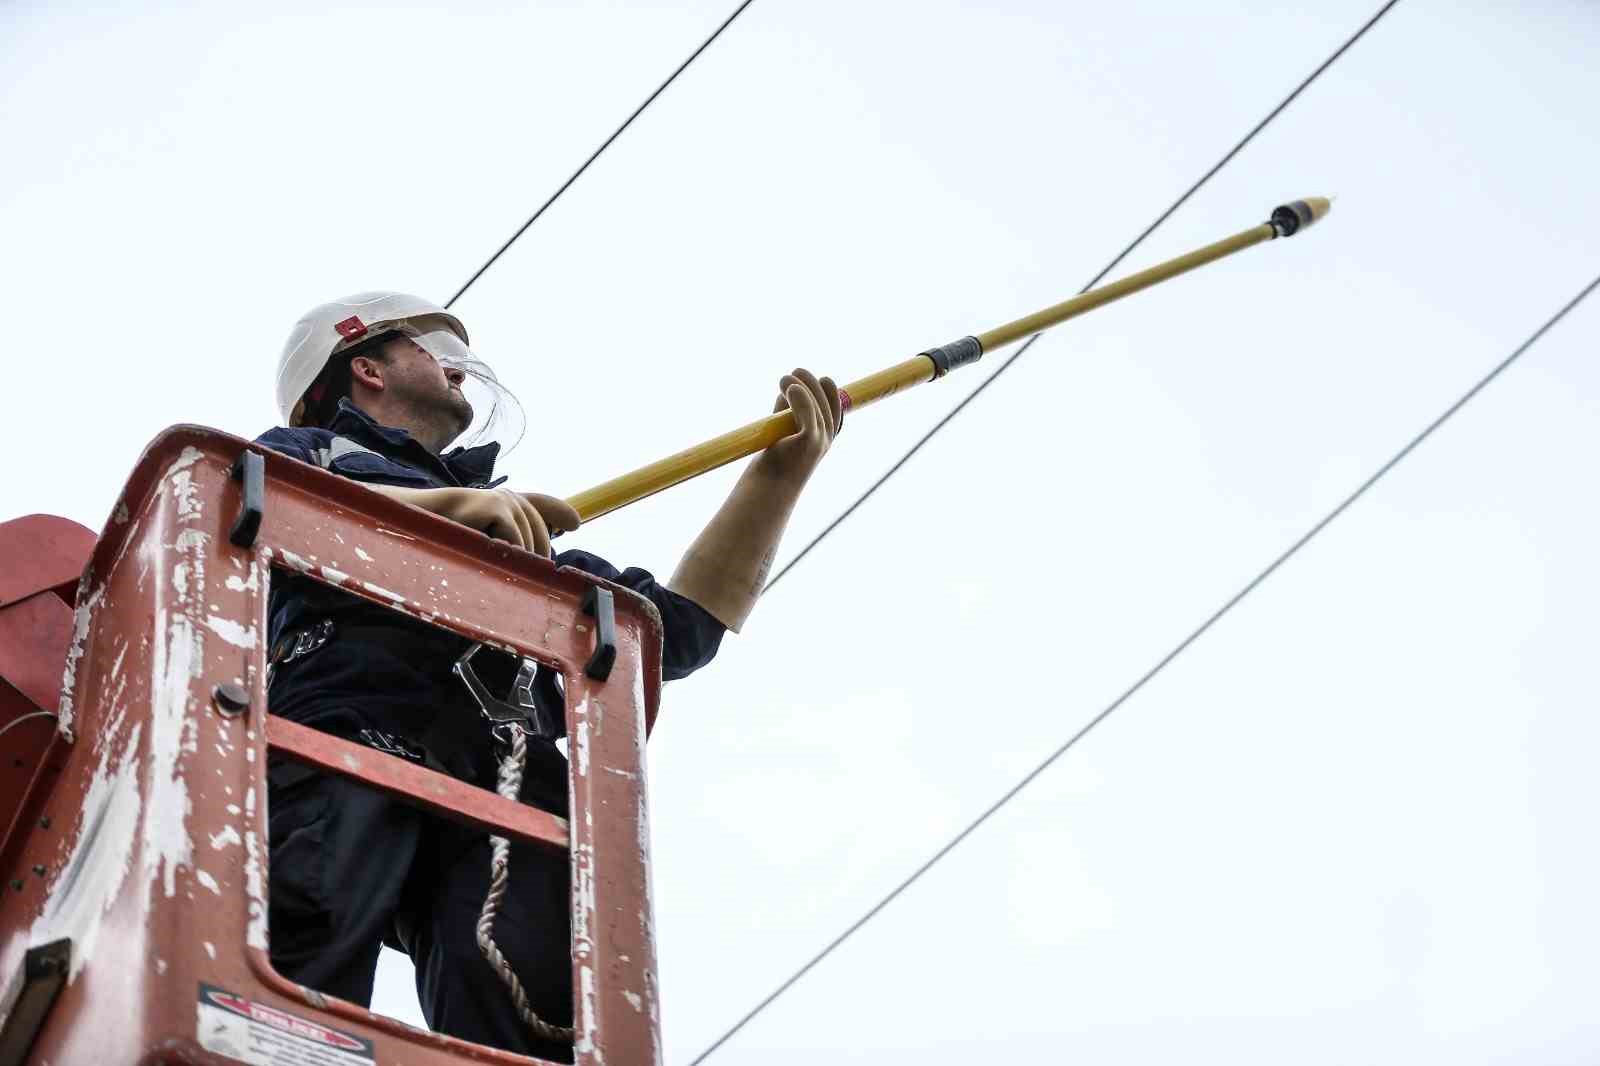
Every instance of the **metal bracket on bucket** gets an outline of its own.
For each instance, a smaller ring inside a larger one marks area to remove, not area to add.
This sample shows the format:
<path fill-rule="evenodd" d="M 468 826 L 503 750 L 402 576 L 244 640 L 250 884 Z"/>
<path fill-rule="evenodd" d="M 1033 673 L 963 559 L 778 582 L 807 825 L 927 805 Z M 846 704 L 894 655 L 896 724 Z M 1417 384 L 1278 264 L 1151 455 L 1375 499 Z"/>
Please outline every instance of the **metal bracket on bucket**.
<path fill-rule="evenodd" d="M 596 619 L 596 644 L 585 670 L 586 675 L 592 679 L 603 681 L 608 679 L 615 662 L 617 652 L 615 626 L 614 594 L 608 589 L 591 586 L 585 594 L 582 610 Z"/>
<path fill-rule="evenodd" d="M 71 940 L 65 938 L 28 949 L 24 957 L 22 970 L 0 1003 L 0 1066 L 19 1066 L 25 1061 L 37 1035 L 66 982 L 70 970 Z"/>
<path fill-rule="evenodd" d="M 238 456 L 230 472 L 233 479 L 241 482 L 240 509 L 230 530 L 229 541 L 240 548 L 253 546 L 262 521 L 264 505 L 264 459 L 259 453 L 247 450 Z"/>

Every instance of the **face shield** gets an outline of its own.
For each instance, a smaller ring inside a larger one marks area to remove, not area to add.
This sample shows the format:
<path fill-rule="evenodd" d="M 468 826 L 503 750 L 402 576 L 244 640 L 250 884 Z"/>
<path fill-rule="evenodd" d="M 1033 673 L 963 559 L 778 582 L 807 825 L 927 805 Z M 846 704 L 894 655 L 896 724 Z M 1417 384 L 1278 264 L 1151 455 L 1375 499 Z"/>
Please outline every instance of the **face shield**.
<path fill-rule="evenodd" d="M 472 421 L 454 443 L 468 447 L 499 441 L 502 455 L 510 452 L 520 441 L 525 431 L 525 414 L 519 401 L 498 379 L 493 370 L 452 330 L 442 323 L 421 319 L 399 327 L 400 331 L 429 353 L 445 369 L 459 371 L 464 375 L 459 387 L 473 409 Z"/>

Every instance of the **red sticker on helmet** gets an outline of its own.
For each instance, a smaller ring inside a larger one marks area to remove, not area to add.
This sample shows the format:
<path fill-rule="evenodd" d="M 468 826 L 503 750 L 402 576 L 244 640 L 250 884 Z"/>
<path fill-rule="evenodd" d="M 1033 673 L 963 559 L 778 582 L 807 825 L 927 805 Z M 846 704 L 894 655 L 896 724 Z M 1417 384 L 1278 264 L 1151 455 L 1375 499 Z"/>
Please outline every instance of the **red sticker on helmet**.
<path fill-rule="evenodd" d="M 358 316 L 352 316 L 335 324 L 334 328 L 345 339 L 353 339 L 364 335 L 367 331 L 367 327 Z"/>

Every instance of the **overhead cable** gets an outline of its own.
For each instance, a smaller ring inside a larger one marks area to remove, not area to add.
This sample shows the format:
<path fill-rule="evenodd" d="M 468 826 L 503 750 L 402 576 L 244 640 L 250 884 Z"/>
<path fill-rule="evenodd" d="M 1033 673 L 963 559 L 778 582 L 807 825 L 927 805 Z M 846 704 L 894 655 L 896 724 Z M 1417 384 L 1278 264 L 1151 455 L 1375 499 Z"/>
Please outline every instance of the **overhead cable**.
<path fill-rule="evenodd" d="M 925 873 L 1094 726 L 1170 661 L 1170 655 L 1106 710 L 955 837 L 885 897 L 776 988 L 687 1065 L 699 1065 Z M 1372 16 L 1323 61 L 1179 197 L 1085 284 L 1079 293 L 1088 291 L 1126 258 L 1240 152 L 1397 4 L 1398 0 L 1387 0 Z M 860 496 L 789 561 L 763 588 L 764 595 L 909 461 L 928 442 L 1031 347 L 1042 334 L 1035 334 L 950 410 Z M 1173 656 L 1232 606 L 1232 601 L 1174 652 Z"/>
<path fill-rule="evenodd" d="M 448 309 L 536 222 L 587 169 L 661 94 L 681 74 L 702 54 L 754 0 L 742 0 L 734 10 L 594 151 L 566 180 L 461 287 L 443 306 Z"/>
<path fill-rule="evenodd" d="M 1387 0 L 1363 25 L 1304 79 L 1236 144 L 1080 289 L 1080 295 L 1095 286 L 1231 161 L 1268 125 L 1397 4 L 1399 0 Z M 957 403 L 864 492 L 782 567 L 763 589 L 763 594 L 769 591 L 804 558 L 872 496 L 953 419 L 1024 355 L 1043 334 L 1036 333 L 1002 362 L 998 368 Z"/>
<path fill-rule="evenodd" d="M 697 1066 L 924 875 L 1109 716 L 1116 711 L 1366 493 L 1438 429 L 1498 377 L 1600 285 L 1598 276 L 1544 323 L 1533 334 L 1440 414 L 1360 485 L 1161 658 L 1120 695 L 1044 759 L 872 907 L 795 972 L 688 1064 Z"/>

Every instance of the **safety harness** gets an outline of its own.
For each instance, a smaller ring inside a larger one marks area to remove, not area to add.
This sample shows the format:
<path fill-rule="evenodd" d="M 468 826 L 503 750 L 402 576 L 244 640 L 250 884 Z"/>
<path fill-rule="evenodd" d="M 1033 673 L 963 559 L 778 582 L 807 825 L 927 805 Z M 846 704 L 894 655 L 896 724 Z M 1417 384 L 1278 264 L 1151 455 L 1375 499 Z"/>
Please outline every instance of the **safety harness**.
<path fill-rule="evenodd" d="M 485 646 L 474 642 L 457 658 L 452 667 L 488 722 L 496 745 L 497 793 L 508 800 L 519 801 L 526 767 L 528 738 L 554 739 L 560 735 L 548 711 L 535 696 L 538 662 L 520 657 L 508 700 L 495 696 L 472 667 L 472 660 Z M 545 1022 L 532 1010 L 524 987 L 494 940 L 493 928 L 509 884 L 510 840 L 502 835 L 491 835 L 490 885 L 476 926 L 476 940 L 481 952 L 507 988 L 518 1015 L 535 1035 L 544 1040 L 572 1043 L 575 1030 Z M 334 636 L 335 624 L 327 618 L 307 628 L 282 636 L 268 654 L 271 667 L 297 660 L 325 646 Z M 404 738 L 374 729 L 362 729 L 359 734 L 364 742 L 375 749 L 448 772 L 423 743 L 420 747 Z"/>

